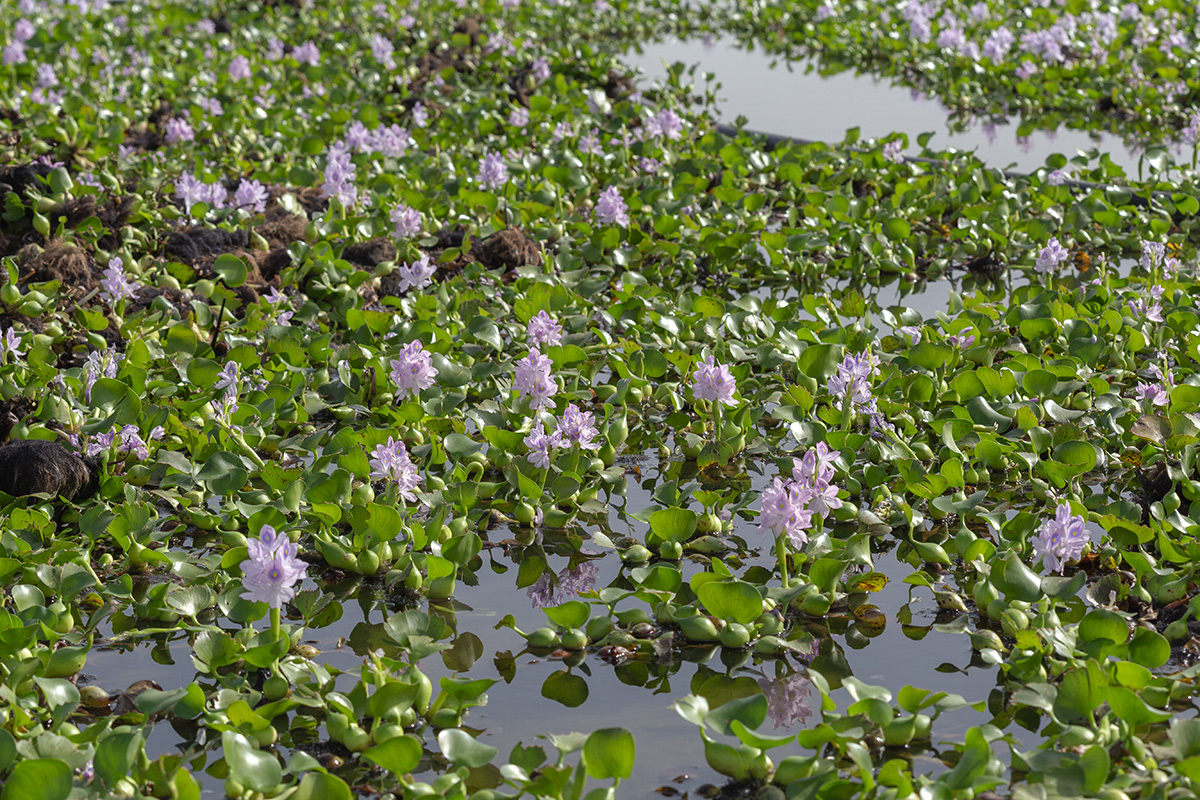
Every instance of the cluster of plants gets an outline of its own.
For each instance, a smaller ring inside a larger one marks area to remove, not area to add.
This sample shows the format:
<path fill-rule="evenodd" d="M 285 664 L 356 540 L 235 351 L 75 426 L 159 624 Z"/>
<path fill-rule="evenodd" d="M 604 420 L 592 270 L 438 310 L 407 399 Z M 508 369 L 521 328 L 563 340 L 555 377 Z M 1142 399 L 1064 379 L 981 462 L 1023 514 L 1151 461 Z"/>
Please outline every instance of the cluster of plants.
<path fill-rule="evenodd" d="M 362 3 L 70 4 L 22 2 L 0 24 L 4 106 L 0 107 L 0 422 L 8 441 L 0 449 L 0 769 L 5 797 L 199 797 L 203 786 L 237 797 L 616 797 L 647 774 L 664 714 L 694 738 L 694 758 L 729 795 L 970 798 L 995 789 L 1023 797 L 1161 797 L 1200 781 L 1200 732 L 1190 717 L 1200 644 L 1196 582 L 1200 360 L 1195 186 L 1182 168 L 1133 182 L 1105 157 L 1052 158 L 1037 174 L 1015 179 L 960 153 L 897 162 L 883 140 L 780 146 L 715 131 L 679 65 L 660 86 L 637 86 L 616 58 L 622 39 L 684 24 L 691 10 L 596 2 L 587 21 L 569 6 Z M 968 641 L 981 696 L 865 683 L 852 667 L 890 625 L 911 640 Z M 605 670 L 645 712 L 617 727 L 563 709 L 518 743 L 482 713 L 493 693 L 539 708 L 581 709 Z M 931 317 L 879 299 L 890 283 L 946 290 L 946 309 Z M 906 604 L 879 608 L 887 585 L 907 586 Z M 554 665 L 532 698 L 520 676 Z M 149 654 L 176 682 L 141 677 Z"/>

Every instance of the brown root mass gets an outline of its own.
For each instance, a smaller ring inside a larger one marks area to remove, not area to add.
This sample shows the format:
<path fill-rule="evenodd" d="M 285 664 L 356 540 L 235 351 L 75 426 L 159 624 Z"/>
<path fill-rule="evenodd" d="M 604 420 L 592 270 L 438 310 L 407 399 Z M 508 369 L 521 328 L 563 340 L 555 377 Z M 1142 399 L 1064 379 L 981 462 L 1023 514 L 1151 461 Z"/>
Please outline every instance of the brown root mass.
<path fill-rule="evenodd" d="M 83 500 L 95 494 L 99 485 L 98 460 L 81 458 L 60 444 L 39 440 L 26 440 L 8 443 L 0 448 L 0 490 L 12 496 L 22 496 L 40 493 L 64 497 L 70 500 Z"/>
<path fill-rule="evenodd" d="M 497 232 L 472 248 L 472 253 L 479 262 L 492 269 L 510 269 L 527 265 L 540 265 L 542 262 L 541 247 L 518 228 L 509 228 Z"/>
<path fill-rule="evenodd" d="M 27 248 L 21 253 L 23 266 L 21 278 L 21 284 L 59 281 L 65 291 L 81 290 L 77 293 L 85 293 L 97 287 L 97 277 L 92 258 L 83 249 L 67 244 L 61 240 L 51 240 L 44 249 L 35 254 L 32 247 Z"/>

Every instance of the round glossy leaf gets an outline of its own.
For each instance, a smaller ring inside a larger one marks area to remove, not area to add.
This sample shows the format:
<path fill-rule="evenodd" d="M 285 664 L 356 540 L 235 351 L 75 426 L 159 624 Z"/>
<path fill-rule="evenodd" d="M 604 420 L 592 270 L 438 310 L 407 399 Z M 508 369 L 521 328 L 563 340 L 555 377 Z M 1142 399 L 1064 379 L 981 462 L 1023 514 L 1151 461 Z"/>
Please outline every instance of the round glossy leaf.
<path fill-rule="evenodd" d="M 282 768 L 274 755 L 258 751 L 243 735 L 227 730 L 222 737 L 225 758 L 232 777 L 250 790 L 267 793 L 277 787 L 282 778 Z"/>
<path fill-rule="evenodd" d="M 498 752 L 497 748 L 478 741 L 463 730 L 456 728 L 443 730 L 439 733 L 437 739 L 444 755 L 454 764 L 474 768 L 481 767 L 487 764 L 495 757 Z"/>
<path fill-rule="evenodd" d="M 655 511 L 650 517 L 649 522 L 651 531 L 664 540 L 671 542 L 686 542 L 697 529 L 698 515 L 692 510 L 680 508 L 666 508 Z"/>
<path fill-rule="evenodd" d="M 746 624 L 755 620 L 763 611 L 762 597 L 754 586 L 748 583 L 734 580 L 706 583 L 698 589 L 697 595 L 710 614 L 726 621 Z"/>
<path fill-rule="evenodd" d="M 372 762 L 398 776 L 409 773 L 418 766 L 422 753 L 422 747 L 419 741 L 410 735 L 404 735 L 386 741 L 363 752 L 363 758 Z"/>
<path fill-rule="evenodd" d="M 634 737 L 629 731 L 623 728 L 608 728 L 598 730 L 589 735 L 583 747 L 583 756 L 586 761 L 586 770 L 589 776 L 596 779 L 616 778 L 627 779 L 631 775 L 636 753 Z"/>
<path fill-rule="evenodd" d="M 580 628 L 586 623 L 590 614 L 589 607 L 581 601 L 569 601 L 558 606 L 542 609 L 547 617 L 556 624 L 564 628 Z"/>
<path fill-rule="evenodd" d="M 541 693 L 543 697 L 553 700 L 569 708 L 575 708 L 583 704 L 589 697 L 589 686 L 583 677 L 559 670 L 549 675 L 542 686 Z"/>
<path fill-rule="evenodd" d="M 222 278 L 226 285 L 232 288 L 238 287 L 245 283 L 248 273 L 245 263 L 237 256 L 230 253 L 226 253 L 217 257 L 213 265 L 214 272 Z"/>
<path fill-rule="evenodd" d="M 65 800 L 72 790 L 72 769 L 64 762 L 52 759 L 30 759 L 19 762 L 13 769 L 4 784 L 2 800 Z"/>
<path fill-rule="evenodd" d="M 353 794 L 348 785 L 338 776 L 315 771 L 306 772 L 295 794 L 291 795 L 292 800 L 352 800 Z M 397 741 L 408 737 L 399 737 L 388 742 Z"/>

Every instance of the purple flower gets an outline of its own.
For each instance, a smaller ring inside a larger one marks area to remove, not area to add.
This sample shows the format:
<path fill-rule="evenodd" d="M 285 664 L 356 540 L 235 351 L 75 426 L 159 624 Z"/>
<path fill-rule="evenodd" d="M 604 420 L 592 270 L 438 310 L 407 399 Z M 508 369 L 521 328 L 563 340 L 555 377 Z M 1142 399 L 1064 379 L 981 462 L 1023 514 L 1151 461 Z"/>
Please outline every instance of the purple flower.
<path fill-rule="evenodd" d="M 813 492 L 790 481 L 786 482 L 777 477 L 772 485 L 763 491 L 761 495 L 762 509 L 760 513 L 759 526 L 761 533 L 769 535 L 778 535 L 786 533 L 794 544 L 799 547 L 807 543 L 807 535 L 805 531 L 811 524 L 813 512 L 806 508 Z"/>
<path fill-rule="evenodd" d="M 418 102 L 413 107 L 411 112 L 413 123 L 416 127 L 421 128 L 426 126 L 428 119 L 428 113 L 425 107 L 422 103 Z"/>
<path fill-rule="evenodd" d="M 227 73 L 231 80 L 236 81 L 240 81 L 251 77 L 252 73 L 249 59 L 243 55 L 236 55 L 230 62 Z"/>
<path fill-rule="evenodd" d="M 1067 180 L 1065 173 L 1060 169 L 1056 169 L 1047 174 L 1046 183 L 1051 186 L 1059 186 L 1065 184 Z"/>
<path fill-rule="evenodd" d="M 214 390 L 219 390 L 224 389 L 226 394 L 236 398 L 240 392 L 240 367 L 238 363 L 234 361 L 228 361 L 219 374 L 218 379 L 214 385 Z"/>
<path fill-rule="evenodd" d="M 528 458 L 531 463 L 542 469 L 548 469 L 551 461 L 550 453 L 551 449 L 556 448 L 562 445 L 562 440 L 559 430 L 550 435 L 545 431 L 543 422 L 538 421 L 536 426 L 523 440 L 529 451 Z"/>
<path fill-rule="evenodd" d="M 1014 36 L 1007 28 L 1002 26 L 993 31 L 986 41 L 982 50 L 982 55 L 990 59 L 994 62 L 1001 62 L 1006 58 L 1015 40 Z"/>
<path fill-rule="evenodd" d="M 357 202 L 357 189 L 354 183 L 356 176 L 356 168 L 351 159 L 350 151 L 343 142 L 339 141 L 331 145 L 328 152 L 321 197 L 337 197 L 344 207 L 351 207 Z"/>
<path fill-rule="evenodd" d="M 1164 244 L 1156 242 L 1146 241 L 1142 241 L 1142 252 L 1141 265 L 1146 271 L 1151 272 L 1164 261 L 1166 250 Z"/>
<path fill-rule="evenodd" d="M 536 80 L 541 81 L 547 80 L 551 75 L 551 71 L 549 63 L 545 57 L 538 57 L 533 63 L 531 69 L 531 74 Z"/>
<path fill-rule="evenodd" d="M 28 20 L 23 18 L 18 20 L 14 26 L 12 35 L 14 40 L 21 43 L 25 43 L 36 34 L 36 27 Z"/>
<path fill-rule="evenodd" d="M 733 395 L 736 390 L 736 382 L 730 371 L 728 366 L 716 362 L 714 357 L 710 355 L 705 361 L 698 364 L 693 374 L 692 391 L 696 399 L 732 406 L 736 405 Z"/>
<path fill-rule="evenodd" d="M 1162 305 L 1156 302 L 1150 304 L 1143 298 L 1137 298 L 1128 300 L 1128 305 L 1134 317 L 1144 319 L 1148 321 L 1160 323 L 1164 321 L 1162 315 Z"/>
<path fill-rule="evenodd" d="M 853 409 L 857 412 L 868 412 L 874 408 L 874 399 L 871 393 L 871 378 L 879 373 L 877 357 L 867 352 L 857 355 L 847 355 L 839 366 L 835 375 L 830 377 L 827 382 L 827 389 L 841 404 L 849 396 Z"/>
<path fill-rule="evenodd" d="M 1062 502 L 1057 508 L 1055 518 L 1045 522 L 1032 542 L 1035 559 L 1042 556 L 1045 567 L 1062 575 L 1066 561 L 1078 560 L 1090 540 L 1084 526 L 1083 517 L 1072 514 L 1070 505 Z"/>
<path fill-rule="evenodd" d="M 531 346 L 552 345 L 559 345 L 562 339 L 563 328 L 553 317 L 543 310 L 529 320 L 527 327 L 527 337 Z"/>
<path fill-rule="evenodd" d="M 838 496 L 838 487 L 825 480 L 818 480 L 812 491 L 809 503 L 813 511 L 825 519 L 832 511 L 842 507 L 843 502 Z"/>
<path fill-rule="evenodd" d="M 388 40 L 380 34 L 374 34 L 370 40 L 370 47 L 373 57 L 383 66 L 389 71 L 395 68 L 394 53 L 394 45 Z"/>
<path fill-rule="evenodd" d="M 432 366 L 430 353 L 425 351 L 420 340 L 414 340 L 401 351 L 400 358 L 391 360 L 391 377 L 398 390 L 398 398 L 402 399 L 410 393 L 415 396 L 421 391 L 432 386 L 438 370 Z"/>
<path fill-rule="evenodd" d="M 531 408 L 551 407 L 551 399 L 557 391 L 557 385 L 552 376 L 552 361 L 547 357 L 542 355 L 537 347 L 532 347 L 527 357 L 516 362 L 513 385 L 513 389 L 520 395 L 524 394 L 528 397 Z"/>
<path fill-rule="evenodd" d="M 285 536 L 277 536 L 273 527 L 265 524 L 260 531 L 259 538 L 248 541 L 248 558 L 241 563 L 243 592 L 240 598 L 253 602 L 266 602 L 271 608 L 279 609 L 295 596 L 295 587 L 305 577 L 307 567 L 298 557 L 298 546 Z"/>
<path fill-rule="evenodd" d="M 481 163 L 477 181 L 486 188 L 493 189 L 504 187 L 508 180 L 507 167 L 499 154 L 488 152 Z"/>
<path fill-rule="evenodd" d="M 164 126 L 164 141 L 168 144 L 172 144 L 193 141 L 195 137 L 194 130 L 190 124 L 185 120 L 181 118 L 172 118 L 167 120 Z"/>
<path fill-rule="evenodd" d="M 519 128 L 523 128 L 529 123 L 530 117 L 529 110 L 523 107 L 516 107 L 509 114 L 508 125 Z"/>
<path fill-rule="evenodd" d="M 140 460 L 145 460 L 150 456 L 145 442 L 141 437 L 138 428 L 134 425 L 130 424 L 123 427 L 116 437 L 117 447 L 118 452 L 127 453 L 133 453 Z"/>
<path fill-rule="evenodd" d="M 903 152 L 903 142 L 899 139 L 894 139 L 884 144 L 882 152 L 884 159 L 895 163 L 903 163 L 904 159 Z"/>
<path fill-rule="evenodd" d="M 1167 391 L 1161 384 L 1153 383 L 1145 383 L 1139 382 L 1136 387 L 1135 394 L 1136 398 L 1143 404 L 1149 403 L 1154 406 L 1167 406 L 1169 399 L 1169 395 Z"/>
<path fill-rule="evenodd" d="M 392 481 L 397 485 L 399 495 L 410 504 L 418 499 L 414 493 L 420 486 L 421 480 L 415 465 L 410 459 L 403 441 L 397 441 L 390 435 L 387 443 L 376 446 L 369 461 L 371 478 Z"/>
<path fill-rule="evenodd" d="M 134 297 L 142 287 L 140 283 L 127 279 L 123 269 L 123 260 L 119 257 L 114 257 L 109 262 L 108 267 L 103 273 L 103 277 L 100 282 L 101 290 L 101 296 L 110 306 L 114 306 L 123 299 Z"/>
<path fill-rule="evenodd" d="M 913 345 L 919 344 L 922 338 L 922 332 L 920 326 L 902 326 L 898 328 L 899 332 L 909 337 Z"/>
<path fill-rule="evenodd" d="M 417 261 L 401 266 L 396 270 L 399 277 L 399 290 L 408 291 L 425 288 L 432 283 L 432 277 L 437 273 L 437 266 L 430 263 L 428 253 L 423 253 Z"/>
<path fill-rule="evenodd" d="M 601 448 L 601 443 L 593 440 L 599 435 L 594 423 L 594 415 L 590 412 L 583 412 L 573 403 L 568 405 L 558 423 L 557 433 L 564 444 L 569 441 L 586 450 L 595 450 Z"/>
<path fill-rule="evenodd" d="M 19 348 L 20 338 L 16 333 L 13 327 L 9 326 L 5 331 L 3 337 L 0 337 L 0 361 L 5 362 L 9 361 L 8 356 L 19 357 L 24 353 Z"/>
<path fill-rule="evenodd" d="M 662 109 L 647 122 L 646 129 L 649 136 L 659 137 L 671 140 L 677 140 L 681 138 L 683 129 L 682 120 L 678 114 L 669 109 Z"/>
<path fill-rule="evenodd" d="M 24 44 L 20 42 L 11 42 L 4 47 L 2 58 L 0 56 L 0 64 L 6 66 L 26 63 L 27 59 L 26 48 Z"/>
<path fill-rule="evenodd" d="M 977 338 L 972 334 L 960 335 L 955 334 L 947 337 L 947 342 L 961 349 L 965 349 L 971 347 Z"/>
<path fill-rule="evenodd" d="M 1056 237 L 1051 237 L 1046 247 L 1041 250 L 1035 264 L 1035 271 L 1041 274 L 1045 274 L 1055 271 L 1061 263 L 1069 259 L 1070 255 L 1068 251 L 1060 245 Z"/>
<path fill-rule="evenodd" d="M 257 213 L 264 213 L 269 196 L 268 192 L 265 186 L 257 180 L 249 179 L 242 179 L 234 193 L 233 204 L 235 208 L 245 208 Z"/>
<path fill-rule="evenodd" d="M 601 224 L 616 224 L 621 227 L 628 227 L 629 219 L 627 206 L 616 186 L 610 186 L 601 193 L 594 212 L 596 221 Z"/>
<path fill-rule="evenodd" d="M 793 467 L 792 478 L 795 483 L 803 487 L 815 488 L 820 481 L 830 482 L 834 475 L 834 465 L 841 451 L 830 451 L 826 442 L 822 441 L 813 448 L 807 451 L 803 457 L 793 459 Z"/>
<path fill-rule="evenodd" d="M 306 64 L 310 66 L 318 66 L 320 62 L 320 51 L 313 41 L 308 41 L 294 48 L 291 54 L 299 64 Z"/>
<path fill-rule="evenodd" d="M 417 236 L 421 232 L 422 221 L 420 212 L 402 203 L 391 210 L 390 219 L 395 226 L 393 235 L 397 238 L 405 238 Z"/>

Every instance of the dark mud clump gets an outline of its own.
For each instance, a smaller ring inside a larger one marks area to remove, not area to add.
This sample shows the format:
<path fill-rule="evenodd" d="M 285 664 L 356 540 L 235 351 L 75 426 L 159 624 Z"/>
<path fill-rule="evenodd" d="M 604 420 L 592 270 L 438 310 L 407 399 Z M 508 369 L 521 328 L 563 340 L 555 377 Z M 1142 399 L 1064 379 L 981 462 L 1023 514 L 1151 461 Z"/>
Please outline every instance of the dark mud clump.
<path fill-rule="evenodd" d="M 181 262 L 193 265 L 214 260 L 219 255 L 246 248 L 249 243 L 249 235 L 244 231 L 230 231 L 212 228 L 192 228 L 187 230 L 170 234 L 164 247 L 164 255 L 172 256 Z"/>
<path fill-rule="evenodd" d="M 52 170 L 49 164 L 36 162 L 0 167 L 0 199 L 11 192 L 15 192 L 22 200 L 26 199 L 29 186 L 37 184 L 40 178 L 48 175 Z"/>
<path fill-rule="evenodd" d="M 522 266 L 531 265 L 536 266 L 542 263 L 541 247 L 520 229 L 508 228 L 497 232 L 473 248 L 473 254 L 479 262 L 492 269 L 511 269 Z"/>
<path fill-rule="evenodd" d="M 373 268 L 383 262 L 395 260 L 397 253 L 395 246 L 388 239 L 378 238 L 364 242 L 350 244 L 343 252 L 342 257 L 346 260 L 359 265 Z"/>
<path fill-rule="evenodd" d="M 17 425 L 27 416 L 33 413 L 36 409 L 37 405 L 35 401 L 29 398 L 17 397 L 10 400 L 0 402 L 0 443 L 7 442 L 12 429 Z"/>
<path fill-rule="evenodd" d="M 127 301 L 126 310 L 127 315 L 149 310 L 157 298 L 162 297 L 168 305 L 173 306 L 182 318 L 186 317 L 190 309 L 190 299 L 191 295 L 180 290 L 168 287 L 144 287 L 132 298 Z"/>
<path fill-rule="evenodd" d="M 39 250 L 32 245 L 21 252 L 22 269 L 20 280 L 21 284 L 59 281 L 64 290 L 73 294 L 83 294 L 97 287 L 97 277 L 92 259 L 84 250 L 59 240 L 51 240 L 44 249 Z"/>
<path fill-rule="evenodd" d="M 95 494 L 99 485 L 99 458 L 84 459 L 57 443 L 38 440 L 23 440 L 0 446 L 0 490 L 12 496 L 22 496 L 40 493 L 63 497 L 75 501 L 85 499 Z"/>

